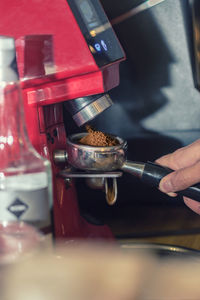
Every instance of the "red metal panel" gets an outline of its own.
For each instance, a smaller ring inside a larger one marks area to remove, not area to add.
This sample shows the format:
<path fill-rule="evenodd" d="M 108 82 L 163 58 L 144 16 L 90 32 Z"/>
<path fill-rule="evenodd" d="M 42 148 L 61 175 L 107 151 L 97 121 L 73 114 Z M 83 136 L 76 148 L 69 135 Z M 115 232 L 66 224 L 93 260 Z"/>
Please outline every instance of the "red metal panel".
<path fill-rule="evenodd" d="M 25 35 L 48 34 L 53 35 L 55 52 L 54 53 L 55 63 L 57 68 L 56 72 L 60 72 L 59 78 L 75 76 L 77 74 L 82 74 L 98 70 L 98 68 L 75 19 L 66 0 L 53 1 L 49 0 L 1 0 L 0 3 L 0 34 L 5 35 L 10 35 L 18 38 Z"/>

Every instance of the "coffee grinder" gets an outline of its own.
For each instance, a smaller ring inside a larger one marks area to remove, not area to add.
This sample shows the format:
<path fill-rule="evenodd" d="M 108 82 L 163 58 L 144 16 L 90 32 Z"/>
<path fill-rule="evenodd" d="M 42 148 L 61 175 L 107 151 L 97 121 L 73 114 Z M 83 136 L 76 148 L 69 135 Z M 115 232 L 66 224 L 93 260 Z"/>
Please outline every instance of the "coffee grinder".
<path fill-rule="evenodd" d="M 53 229 L 55 237 L 68 239 L 83 238 L 114 238 L 108 226 L 98 226 L 90 223 L 81 216 L 78 205 L 75 185 L 73 181 L 66 180 L 58 175 L 64 167 L 64 157 L 67 139 L 63 119 L 63 109 L 65 105 L 73 117 L 66 122 L 71 122 L 73 118 L 78 126 L 82 126 L 112 105 L 112 101 L 106 92 L 115 87 L 119 84 L 119 63 L 126 57 L 103 10 L 99 0 L 60 0 L 56 1 L 44 0 L 18 0 L 3 0 L 0 4 L 0 34 L 15 37 L 16 42 L 18 66 L 24 98 L 25 114 L 29 137 L 36 150 L 51 161 L 53 173 Z"/>

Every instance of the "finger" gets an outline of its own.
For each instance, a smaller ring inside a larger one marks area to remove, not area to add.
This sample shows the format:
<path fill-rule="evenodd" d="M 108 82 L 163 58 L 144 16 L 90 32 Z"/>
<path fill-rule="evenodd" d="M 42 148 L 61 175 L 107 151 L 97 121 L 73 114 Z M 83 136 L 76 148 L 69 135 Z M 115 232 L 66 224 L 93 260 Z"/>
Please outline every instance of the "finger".
<path fill-rule="evenodd" d="M 156 163 L 166 166 L 174 170 L 178 170 L 178 169 L 187 167 L 193 164 L 194 164 L 200 160 L 200 139 L 187 146 L 180 148 L 174 152 L 161 157 L 156 160 Z"/>
<path fill-rule="evenodd" d="M 177 197 L 177 194 L 173 192 L 169 192 L 171 193 L 167 193 L 168 196 L 173 197 Z"/>
<path fill-rule="evenodd" d="M 160 181 L 159 188 L 162 192 L 168 193 L 175 192 L 186 189 L 187 188 L 199 182 L 200 180 L 200 161 L 192 166 L 186 168 L 180 169 L 171 173 L 166 176 Z"/>
<path fill-rule="evenodd" d="M 184 202 L 186 205 L 187 206 L 193 211 L 198 214 L 200 214 L 200 203 L 189 198 L 185 197 L 183 198 L 184 200 Z"/>

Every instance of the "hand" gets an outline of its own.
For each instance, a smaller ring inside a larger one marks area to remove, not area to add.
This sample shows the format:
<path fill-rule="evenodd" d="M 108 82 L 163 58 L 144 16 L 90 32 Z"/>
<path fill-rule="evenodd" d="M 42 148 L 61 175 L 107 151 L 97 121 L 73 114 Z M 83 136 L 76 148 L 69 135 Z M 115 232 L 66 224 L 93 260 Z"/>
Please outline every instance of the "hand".
<path fill-rule="evenodd" d="M 156 160 L 156 163 L 170 168 L 176 171 L 169 174 L 162 179 L 160 183 L 159 188 L 162 192 L 169 194 L 171 196 L 176 196 L 175 192 L 188 188 L 190 186 L 200 182 L 200 139 L 185 147 L 181 148 L 170 154 L 164 156 Z M 184 201 L 187 206 L 191 209 L 198 214 L 200 214 L 200 203 L 191 199 L 184 197 Z"/>

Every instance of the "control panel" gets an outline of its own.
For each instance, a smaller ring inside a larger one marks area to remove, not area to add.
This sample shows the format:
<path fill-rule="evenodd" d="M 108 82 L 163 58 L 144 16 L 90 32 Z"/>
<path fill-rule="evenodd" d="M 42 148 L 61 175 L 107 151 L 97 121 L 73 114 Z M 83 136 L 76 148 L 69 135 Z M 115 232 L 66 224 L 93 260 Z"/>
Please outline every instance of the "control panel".
<path fill-rule="evenodd" d="M 119 42 L 99 1 L 100 0 L 68 0 L 68 5 L 69 3 L 71 9 L 84 36 L 90 50 L 96 62 L 99 67 L 103 67 L 103 66 L 123 58 L 124 54 Z"/>

